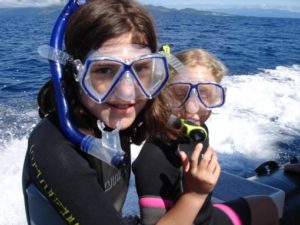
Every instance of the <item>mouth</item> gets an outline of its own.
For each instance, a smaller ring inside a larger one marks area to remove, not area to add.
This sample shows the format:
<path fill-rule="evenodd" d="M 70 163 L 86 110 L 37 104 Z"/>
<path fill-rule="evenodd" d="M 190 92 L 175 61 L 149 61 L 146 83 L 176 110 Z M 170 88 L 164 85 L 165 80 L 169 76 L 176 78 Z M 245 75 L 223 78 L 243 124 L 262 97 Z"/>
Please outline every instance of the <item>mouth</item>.
<path fill-rule="evenodd" d="M 121 104 L 117 103 L 105 103 L 112 108 L 119 110 L 126 110 L 131 108 L 134 107 L 135 104 L 127 104 L 119 103 Z"/>
<path fill-rule="evenodd" d="M 196 125 L 201 125 L 201 121 L 199 119 L 187 118 L 186 119 L 186 120 Z"/>

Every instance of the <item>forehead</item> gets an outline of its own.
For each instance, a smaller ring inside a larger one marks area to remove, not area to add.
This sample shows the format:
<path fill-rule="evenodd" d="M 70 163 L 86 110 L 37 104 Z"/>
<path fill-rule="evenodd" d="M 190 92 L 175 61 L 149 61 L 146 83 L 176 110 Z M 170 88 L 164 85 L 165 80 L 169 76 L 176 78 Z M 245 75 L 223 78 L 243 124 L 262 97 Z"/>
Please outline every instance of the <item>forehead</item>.
<path fill-rule="evenodd" d="M 100 48 L 94 50 L 90 53 L 88 57 L 95 57 L 102 56 L 116 58 L 120 60 L 126 60 L 135 58 L 140 56 L 143 55 L 151 53 L 151 51 L 149 47 L 144 45 L 137 44 L 133 44 L 132 41 L 132 34 L 130 33 L 125 33 L 116 38 L 112 38 L 104 42 Z"/>
<path fill-rule="evenodd" d="M 185 67 L 185 70 L 180 73 L 175 75 L 171 78 L 171 82 L 174 81 L 184 81 L 193 83 L 197 83 L 202 81 L 215 82 L 216 82 L 216 78 L 213 74 L 212 69 L 204 66 L 196 65 L 197 66 L 189 67 Z"/>
<path fill-rule="evenodd" d="M 143 55 L 150 54 L 151 50 L 146 46 L 135 44 L 115 44 L 113 45 L 107 45 L 103 46 L 98 49 L 93 51 L 89 54 L 88 58 L 106 57 L 110 57 L 125 61 L 128 60 L 136 58 Z"/>

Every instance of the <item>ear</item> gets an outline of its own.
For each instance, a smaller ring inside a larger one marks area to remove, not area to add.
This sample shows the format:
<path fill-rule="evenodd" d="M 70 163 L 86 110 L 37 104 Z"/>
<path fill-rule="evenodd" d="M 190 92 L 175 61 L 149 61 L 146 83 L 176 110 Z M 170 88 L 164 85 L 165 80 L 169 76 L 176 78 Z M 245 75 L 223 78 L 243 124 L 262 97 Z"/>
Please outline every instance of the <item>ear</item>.
<path fill-rule="evenodd" d="M 81 60 L 77 59 L 75 59 L 72 63 L 72 67 L 74 79 L 78 82 L 79 82 L 80 76 L 82 72 L 83 68 L 83 66 Z"/>

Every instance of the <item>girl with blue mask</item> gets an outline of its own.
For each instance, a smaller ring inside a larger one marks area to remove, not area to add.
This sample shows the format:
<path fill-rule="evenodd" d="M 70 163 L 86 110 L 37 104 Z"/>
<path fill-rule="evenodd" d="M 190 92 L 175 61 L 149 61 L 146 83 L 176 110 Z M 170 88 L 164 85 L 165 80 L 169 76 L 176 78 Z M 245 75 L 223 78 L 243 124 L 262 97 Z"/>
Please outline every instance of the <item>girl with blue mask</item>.
<path fill-rule="evenodd" d="M 143 224 L 156 224 L 189 225 L 193 224 L 202 225 L 233 225 L 250 224 L 257 225 L 278 224 L 278 215 L 276 207 L 271 198 L 264 196 L 247 197 L 220 204 L 212 204 L 212 192 L 218 180 L 221 171 L 216 152 L 209 145 L 209 133 L 205 122 L 211 114 L 212 110 L 223 105 L 225 101 L 225 90 L 220 83 L 226 72 L 226 68 L 216 57 L 204 50 L 195 48 L 182 51 L 176 54 L 175 58 L 169 55 L 169 60 L 171 75 L 166 87 L 156 99 L 154 104 L 159 105 L 165 109 L 165 120 L 175 128 L 172 132 L 159 133 L 156 137 L 146 142 L 133 165 L 137 183 L 137 189 Z M 198 139 L 192 138 L 192 131 L 195 127 L 201 133 Z M 265 211 L 269 212 L 268 216 L 262 216 Z"/>
<path fill-rule="evenodd" d="M 70 0 L 59 17 L 53 30 L 49 47 L 39 49 L 40 54 L 49 59 L 52 77 L 41 89 L 38 96 L 39 114 L 42 119 L 29 136 L 28 147 L 23 170 L 23 188 L 28 224 L 44 225 L 75 224 L 93 225 L 124 224 L 121 213 L 129 185 L 131 167 L 130 144 L 138 144 L 155 133 L 154 129 L 160 121 L 153 113 L 153 99 L 164 86 L 168 78 L 168 69 L 165 57 L 157 53 L 156 32 L 151 18 L 145 9 L 135 1 L 117 0 L 94 0 L 88 1 Z"/>

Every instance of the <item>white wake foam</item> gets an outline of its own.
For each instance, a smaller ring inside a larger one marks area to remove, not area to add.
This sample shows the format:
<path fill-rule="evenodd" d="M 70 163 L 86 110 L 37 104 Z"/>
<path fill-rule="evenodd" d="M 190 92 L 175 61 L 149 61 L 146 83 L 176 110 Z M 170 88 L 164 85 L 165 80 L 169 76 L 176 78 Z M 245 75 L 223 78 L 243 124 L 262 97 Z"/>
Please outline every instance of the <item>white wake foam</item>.
<path fill-rule="evenodd" d="M 247 75 L 229 76 L 224 79 L 224 83 L 227 87 L 226 105 L 218 110 L 218 114 L 213 115 L 208 123 L 210 130 L 211 143 L 219 153 L 238 153 L 245 156 L 250 159 L 261 160 L 274 159 L 278 154 L 278 140 L 287 143 L 295 136 L 299 136 L 300 126 L 300 94 L 299 90 L 300 86 L 300 65 L 295 65 L 292 67 L 287 67 L 279 66 L 274 69 L 264 70 L 260 73 L 251 76 Z"/>
<path fill-rule="evenodd" d="M 25 154 L 27 142 L 26 138 L 21 139 L 15 139 L 8 143 L 7 142 L 5 146 L 1 146 L 0 153 L 0 178 L 1 182 L 0 189 L 0 210 L 1 214 L 0 219 L 0 225 L 22 225 L 26 224 L 25 207 L 24 208 L 22 189 L 22 170 Z"/>

